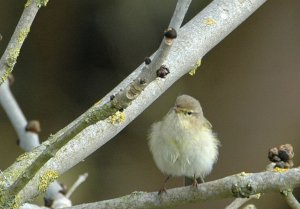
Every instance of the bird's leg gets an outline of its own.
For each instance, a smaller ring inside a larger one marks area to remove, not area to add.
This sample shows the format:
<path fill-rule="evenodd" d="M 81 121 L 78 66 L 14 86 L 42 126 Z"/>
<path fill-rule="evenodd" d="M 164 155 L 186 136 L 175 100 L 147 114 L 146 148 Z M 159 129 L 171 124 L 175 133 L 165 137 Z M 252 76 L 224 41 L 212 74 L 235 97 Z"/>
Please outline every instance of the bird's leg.
<path fill-rule="evenodd" d="M 167 181 L 171 178 L 171 175 L 168 175 L 164 182 L 164 183 L 160 190 L 158 191 L 158 195 L 161 195 L 162 193 L 166 193 L 166 185 Z"/>
<path fill-rule="evenodd" d="M 201 183 L 205 183 L 204 178 L 201 176 L 199 177 L 201 181 Z"/>
<path fill-rule="evenodd" d="M 194 176 L 192 186 L 193 188 L 197 188 L 198 184 L 198 182 L 196 178 L 195 173 Z"/>

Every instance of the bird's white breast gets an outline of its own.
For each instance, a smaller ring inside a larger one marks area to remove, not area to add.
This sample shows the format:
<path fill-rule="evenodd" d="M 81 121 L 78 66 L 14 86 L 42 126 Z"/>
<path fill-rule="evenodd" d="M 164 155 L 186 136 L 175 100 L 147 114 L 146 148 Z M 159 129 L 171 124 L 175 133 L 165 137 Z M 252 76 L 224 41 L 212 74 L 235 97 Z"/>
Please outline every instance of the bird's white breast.
<path fill-rule="evenodd" d="M 178 120 L 178 115 L 172 112 L 168 113 L 162 121 L 153 124 L 150 134 L 149 146 L 156 164 L 162 172 L 168 175 L 176 176 L 199 177 L 203 177 L 210 173 L 213 165 L 217 159 L 218 155 L 218 148 L 219 142 L 213 133 L 211 129 L 205 126 L 199 126 L 199 124 L 192 123 L 188 120 L 182 119 Z"/>

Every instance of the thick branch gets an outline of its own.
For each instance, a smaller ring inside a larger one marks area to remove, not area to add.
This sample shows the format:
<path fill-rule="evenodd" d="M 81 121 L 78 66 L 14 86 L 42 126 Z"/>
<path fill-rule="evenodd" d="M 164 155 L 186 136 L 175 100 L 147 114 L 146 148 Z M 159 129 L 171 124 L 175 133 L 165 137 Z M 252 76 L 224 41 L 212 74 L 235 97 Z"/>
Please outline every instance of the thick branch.
<path fill-rule="evenodd" d="M 40 192 L 38 188 L 41 178 L 45 172 L 54 170 L 60 174 L 64 172 L 84 159 L 112 138 L 124 128 L 154 101 L 176 81 L 182 76 L 191 70 L 198 61 L 211 49 L 224 38 L 267 0 L 237 1 L 215 0 L 192 20 L 179 31 L 178 36 L 165 62 L 171 72 L 165 79 L 157 79 L 149 84 L 141 93 L 122 113 L 125 118 L 118 123 L 113 123 L 110 116 L 115 116 L 117 109 L 111 106 L 110 100 L 110 96 L 117 93 L 131 84 L 141 72 L 142 65 L 130 75 L 118 86 L 98 103 L 77 119 L 56 134 L 52 136 L 44 143 L 32 152 L 28 154 L 26 158 L 15 163 L 8 169 L 4 173 L 10 182 L 15 182 L 18 177 L 24 173 L 20 172 L 26 170 L 31 163 L 40 156 L 42 152 L 49 154 L 50 160 L 44 160 L 40 161 L 44 165 L 23 189 L 19 192 L 19 199 L 21 203 L 36 196 Z M 49 150 L 48 147 L 53 144 L 57 144 Z M 56 149 L 64 144 L 63 148 L 57 151 Z M 55 154 L 52 157 L 53 150 Z"/>
<path fill-rule="evenodd" d="M 30 30 L 30 28 L 35 17 L 38 11 L 41 6 L 46 6 L 48 0 L 27 0 L 24 10 L 21 17 L 11 38 L 5 51 L 0 60 L 0 85 L 5 81 L 12 71 L 17 61 L 18 55 L 19 57 L 20 50 Z"/>
<path fill-rule="evenodd" d="M 102 201 L 94 203 L 84 204 L 71 207 L 68 209 L 95 209 L 93 208 L 101 209 L 108 208 L 115 209 L 113 208 L 124 209 L 128 208 L 135 209 L 169 208 L 188 203 L 201 202 L 208 200 L 232 197 L 243 197 L 245 198 L 258 193 L 275 192 L 279 192 L 284 188 L 292 188 L 300 186 L 300 168 L 287 170 L 286 172 L 275 172 L 269 171 L 258 173 L 244 174 L 244 173 L 231 176 L 221 179 L 206 183 L 200 184 L 196 190 L 190 187 L 185 187 L 170 189 L 160 198 L 156 192 L 147 193 L 145 192 L 133 192 L 132 194 L 114 199 Z"/>
<path fill-rule="evenodd" d="M 144 69 L 139 77 L 135 80 L 133 85 L 129 85 L 128 91 L 123 91 L 116 95 L 112 105 L 109 102 L 99 108 L 93 108 L 70 129 L 66 130 L 62 135 L 54 139 L 47 147 L 35 160 L 31 165 L 27 167 L 19 178 L 15 181 L 13 185 L 9 187 L 7 196 L 15 196 L 31 179 L 36 173 L 50 158 L 54 156 L 59 149 L 60 149 L 81 131 L 85 128 L 99 121 L 107 118 L 116 112 L 119 108 L 126 108 L 132 100 L 136 98 L 139 95 L 140 91 L 132 97 L 128 97 L 129 93 L 130 92 L 131 96 L 133 92 L 132 88 L 136 89 L 139 86 L 145 87 L 148 83 L 154 80 L 155 76 L 153 76 L 156 69 L 166 58 L 171 48 L 174 38 L 174 34 L 172 34 L 170 39 L 170 36 L 165 36 L 159 49 L 154 58 L 154 60 L 149 67 Z M 178 30 L 182 22 L 186 13 L 191 0 L 179 0 L 176 6 L 171 22 Z M 124 100 L 119 98 L 126 98 Z M 144 82 L 140 82 L 143 80 Z"/>
<path fill-rule="evenodd" d="M 134 79 L 132 83 L 125 88 L 125 90 L 120 91 L 115 95 L 113 100 L 112 105 L 118 109 L 123 109 L 127 108 L 134 99 L 139 96 L 142 91 L 153 81 L 158 77 L 158 73 L 159 69 L 168 71 L 166 73 L 162 72 L 160 77 L 164 77 L 170 72 L 165 65 L 162 69 L 162 65 L 165 62 L 173 44 L 174 39 L 177 37 L 177 33 L 182 23 L 189 6 L 192 0 L 178 0 L 175 10 L 170 22 L 168 29 L 166 29 L 164 38 L 163 39 L 158 50 L 157 51 L 154 56 L 152 62 L 149 64 L 144 65 L 139 75 Z"/>

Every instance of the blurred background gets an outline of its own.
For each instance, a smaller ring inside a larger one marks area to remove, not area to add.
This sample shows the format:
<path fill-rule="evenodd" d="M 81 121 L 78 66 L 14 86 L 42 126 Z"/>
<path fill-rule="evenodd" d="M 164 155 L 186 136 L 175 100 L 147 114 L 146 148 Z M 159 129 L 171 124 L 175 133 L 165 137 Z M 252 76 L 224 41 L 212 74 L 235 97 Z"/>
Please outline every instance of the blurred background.
<path fill-rule="evenodd" d="M 299 166 L 300 158 L 300 108 L 300 68 L 300 4 L 299 0 L 271 0 L 264 5 L 203 58 L 202 65 L 195 76 L 184 76 L 133 122 L 112 140 L 85 160 L 60 177 L 60 181 L 69 186 L 84 172 L 89 172 L 88 180 L 76 191 L 71 200 L 76 204 L 109 199 L 125 195 L 137 190 L 148 191 L 157 191 L 165 178 L 156 167 L 147 146 L 147 135 L 150 125 L 161 118 L 173 104 L 176 97 L 183 93 L 192 95 L 200 100 L 206 116 L 212 124 L 222 143 L 219 159 L 207 181 L 213 180 L 244 171 L 249 172 L 261 172 L 268 163 L 267 154 L 269 148 L 287 143 L 293 144 L 295 151 L 294 165 Z M 162 38 L 162 32 L 167 27 L 177 1 L 116 0 L 106 1 L 50 0 L 47 7 L 41 9 L 36 18 L 13 71 L 16 80 L 12 90 L 27 119 L 38 119 L 42 126 L 41 141 L 46 140 L 50 133 L 55 133 L 76 118 L 101 98 L 138 66 L 143 62 L 144 57 L 151 55 L 157 48 Z M 22 151 L 16 144 L 17 136 L 4 112 L 0 107 L 0 170 L 6 169 Z M 15 0 L 0 0 L 0 32 L 3 38 L 0 44 L 0 53 L 4 51 L 23 10 L 25 1 Z M 260 199 L 252 202 L 259 208 L 288 208 L 281 195 L 277 194 L 264 194 Z M 224 208 L 232 199 L 219 200 L 181 206 L 176 208 Z M 187 15 L 186 22 L 198 13 L 209 1 L 194 0 Z M 168 188 L 182 186 L 182 178 L 175 178 L 168 183 Z M 295 194 L 300 198 L 300 192 L 296 190 Z"/>

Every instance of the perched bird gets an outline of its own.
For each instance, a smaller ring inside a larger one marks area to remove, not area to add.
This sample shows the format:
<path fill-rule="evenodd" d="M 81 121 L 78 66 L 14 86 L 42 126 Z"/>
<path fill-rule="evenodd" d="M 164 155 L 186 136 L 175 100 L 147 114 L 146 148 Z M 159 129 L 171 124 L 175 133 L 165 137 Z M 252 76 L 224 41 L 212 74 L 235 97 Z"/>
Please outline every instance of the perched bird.
<path fill-rule="evenodd" d="M 177 98 L 175 104 L 161 121 L 154 123 L 151 128 L 149 138 L 149 146 L 156 164 L 160 171 L 167 175 L 167 177 L 162 188 L 159 190 L 159 194 L 166 191 L 166 183 L 172 176 L 176 177 L 181 176 L 188 177 L 193 179 L 193 186 L 196 187 L 198 183 L 196 178 L 200 178 L 204 182 L 203 178 L 211 172 L 212 168 L 218 157 L 218 148 L 220 144 L 212 130 L 212 126 L 209 121 L 205 118 L 199 101 L 192 97 L 187 95 L 182 95 Z"/>

